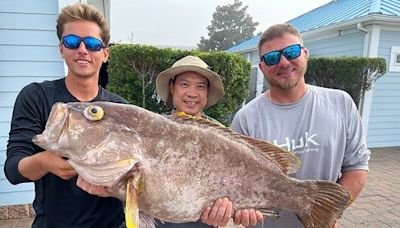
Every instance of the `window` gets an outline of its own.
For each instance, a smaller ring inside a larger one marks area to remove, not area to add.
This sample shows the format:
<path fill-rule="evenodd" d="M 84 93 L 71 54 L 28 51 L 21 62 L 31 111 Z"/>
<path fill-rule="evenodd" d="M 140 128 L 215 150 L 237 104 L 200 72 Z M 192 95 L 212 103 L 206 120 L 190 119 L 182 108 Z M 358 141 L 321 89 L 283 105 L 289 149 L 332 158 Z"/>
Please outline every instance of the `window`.
<path fill-rule="evenodd" d="M 395 61 L 394 65 L 399 66 L 400 64 L 400 53 L 395 53 Z"/>
<path fill-rule="evenodd" d="M 394 72 L 400 72 L 400 46 L 392 46 L 391 51 L 391 53 L 389 63 L 389 71 Z"/>

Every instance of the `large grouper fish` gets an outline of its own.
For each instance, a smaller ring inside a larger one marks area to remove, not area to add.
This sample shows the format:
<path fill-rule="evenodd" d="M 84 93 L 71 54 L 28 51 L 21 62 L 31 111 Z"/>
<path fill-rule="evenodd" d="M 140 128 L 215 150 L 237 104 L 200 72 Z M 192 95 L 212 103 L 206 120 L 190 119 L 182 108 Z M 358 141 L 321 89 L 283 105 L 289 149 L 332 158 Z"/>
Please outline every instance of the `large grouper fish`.
<path fill-rule="evenodd" d="M 292 178 L 286 174 L 296 171 L 300 165 L 297 157 L 293 154 L 265 141 L 240 135 L 227 128 L 201 118 L 196 118 L 186 115 L 176 115 L 164 116 L 133 105 L 104 102 L 55 103 L 53 107 L 43 133 L 34 137 L 33 142 L 46 150 L 52 151 L 66 158 L 81 177 L 92 184 L 106 186 L 113 190 L 116 196 L 125 193 L 127 227 L 155 227 L 154 218 L 173 223 L 181 223 L 198 221 L 204 209 L 219 198 L 226 197 L 232 201 L 235 209 L 254 208 L 259 210 L 274 209 L 283 209 L 294 212 L 306 227 L 330 227 L 341 215 L 351 200 L 350 194 L 338 184 L 326 181 L 303 181 Z"/>

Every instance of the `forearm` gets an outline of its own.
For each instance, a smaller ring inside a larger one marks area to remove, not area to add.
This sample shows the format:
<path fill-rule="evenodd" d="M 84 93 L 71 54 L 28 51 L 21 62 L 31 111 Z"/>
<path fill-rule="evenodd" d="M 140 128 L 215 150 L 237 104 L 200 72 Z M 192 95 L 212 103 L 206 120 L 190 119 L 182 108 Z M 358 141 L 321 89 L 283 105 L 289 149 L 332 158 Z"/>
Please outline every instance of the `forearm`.
<path fill-rule="evenodd" d="M 338 182 L 341 185 L 349 191 L 351 195 L 353 200 L 355 200 L 358 196 L 363 188 L 366 182 L 368 175 L 368 171 L 366 170 L 351 170 L 349 171 L 345 171 L 342 175 Z"/>
<path fill-rule="evenodd" d="M 21 174 L 23 176 L 32 181 L 35 181 L 39 179 L 48 173 L 48 170 L 44 167 L 42 162 L 43 158 L 47 152 L 40 152 L 38 153 L 28 157 L 26 157 L 21 160 L 20 161 L 18 165 L 18 170 Z"/>
<path fill-rule="evenodd" d="M 7 158 L 4 167 L 4 171 L 5 175 L 10 182 L 11 183 L 15 185 L 16 184 L 18 184 L 26 182 L 30 182 L 31 180 L 28 179 L 21 174 L 18 170 L 18 165 L 21 159 L 22 159 L 26 156 L 19 155 L 17 156 L 15 156 Z"/>

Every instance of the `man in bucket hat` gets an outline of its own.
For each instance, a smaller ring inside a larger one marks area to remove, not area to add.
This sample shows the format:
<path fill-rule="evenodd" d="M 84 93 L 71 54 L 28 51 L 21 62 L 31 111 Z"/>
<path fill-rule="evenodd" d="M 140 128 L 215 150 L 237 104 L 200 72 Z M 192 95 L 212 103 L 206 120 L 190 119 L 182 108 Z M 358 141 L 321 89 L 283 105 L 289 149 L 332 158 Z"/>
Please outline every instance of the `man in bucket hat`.
<path fill-rule="evenodd" d="M 156 89 L 158 94 L 167 106 L 174 108 L 174 111 L 181 111 L 194 116 L 204 116 L 203 110 L 217 103 L 217 101 L 224 96 L 224 91 L 222 82 L 218 74 L 208 69 L 209 67 L 204 61 L 197 57 L 193 56 L 187 56 L 174 63 L 172 67 L 160 73 L 156 80 Z"/>
<path fill-rule="evenodd" d="M 187 114 L 205 118 L 215 122 L 217 121 L 207 116 L 203 113 L 204 109 L 210 107 L 218 102 L 224 95 L 224 91 L 222 82 L 220 76 L 216 73 L 210 70 L 208 65 L 198 57 L 192 56 L 187 56 L 174 63 L 172 67 L 162 72 L 157 76 L 156 83 L 156 89 L 157 93 L 167 106 L 173 108 L 172 112 L 184 112 Z M 219 199 L 213 204 L 212 208 L 208 207 L 205 209 L 201 217 L 201 222 L 180 224 L 160 223 L 156 227 L 188 227 L 192 228 L 209 227 L 208 225 L 219 226 L 225 226 L 228 222 L 232 215 L 232 203 L 226 198 Z M 235 212 L 235 222 L 239 223 L 245 226 L 251 225 L 255 225 L 258 221 L 262 221 L 263 217 L 261 213 L 251 208 Z"/>

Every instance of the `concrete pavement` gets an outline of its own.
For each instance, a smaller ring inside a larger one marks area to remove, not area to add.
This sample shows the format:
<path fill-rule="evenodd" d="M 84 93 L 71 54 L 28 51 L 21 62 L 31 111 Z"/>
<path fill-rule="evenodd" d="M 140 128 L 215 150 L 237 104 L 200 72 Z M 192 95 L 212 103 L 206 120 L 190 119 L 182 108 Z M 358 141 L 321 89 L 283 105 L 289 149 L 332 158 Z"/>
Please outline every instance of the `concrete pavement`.
<path fill-rule="evenodd" d="M 339 221 L 340 227 L 347 228 L 394 228 L 400 227 L 400 147 L 393 147 L 391 148 L 385 148 L 371 149 L 372 153 L 370 163 L 370 170 L 367 183 L 363 191 L 353 204 L 347 209 L 342 217 Z M 33 219 L 20 219 L 18 220 L 0 220 L 0 228 L 10 228 L 14 227 L 23 228 L 29 228 Z"/>

